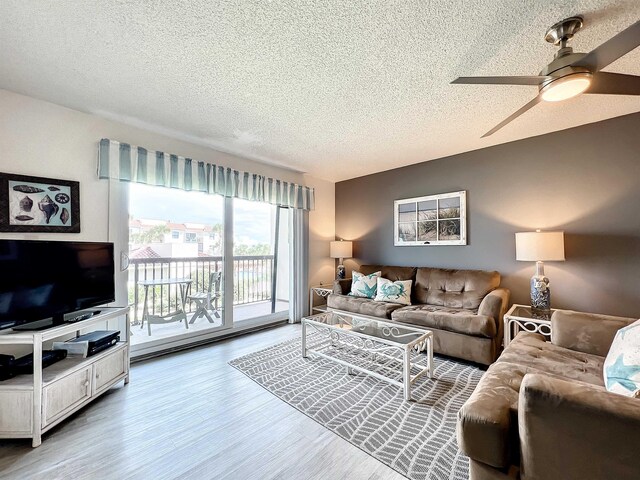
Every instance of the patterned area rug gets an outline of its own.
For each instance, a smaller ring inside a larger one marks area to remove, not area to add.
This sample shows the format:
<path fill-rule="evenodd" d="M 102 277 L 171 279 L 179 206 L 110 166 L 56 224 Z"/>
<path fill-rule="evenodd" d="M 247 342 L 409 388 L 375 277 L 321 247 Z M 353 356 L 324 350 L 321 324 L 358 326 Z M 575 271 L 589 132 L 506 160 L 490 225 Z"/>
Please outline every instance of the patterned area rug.
<path fill-rule="evenodd" d="M 319 357 L 301 358 L 301 340 L 294 339 L 234 360 L 229 363 L 275 395 L 327 428 L 408 478 L 424 480 L 468 480 L 468 458 L 458 450 L 455 435 L 457 412 L 473 391 L 483 373 L 479 368 L 447 359 L 434 357 L 434 379 L 422 377 L 412 390 L 413 402 L 404 402 L 401 388 L 362 373 L 349 374 L 345 367 Z M 426 365 L 426 356 L 420 355 L 417 363 Z M 399 367 L 397 379 L 401 378 Z"/>

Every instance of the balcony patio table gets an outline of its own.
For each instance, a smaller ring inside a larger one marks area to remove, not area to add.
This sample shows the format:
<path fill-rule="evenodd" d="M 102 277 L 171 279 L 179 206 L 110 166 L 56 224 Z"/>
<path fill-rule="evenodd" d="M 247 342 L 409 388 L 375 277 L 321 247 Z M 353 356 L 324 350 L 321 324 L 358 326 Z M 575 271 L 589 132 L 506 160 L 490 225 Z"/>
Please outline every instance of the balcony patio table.
<path fill-rule="evenodd" d="M 152 279 L 139 281 L 138 284 L 144 288 L 144 300 L 143 313 L 141 325 L 142 329 L 146 320 L 149 334 L 151 336 L 151 324 L 163 324 L 173 322 L 179 322 L 184 320 L 185 328 L 189 329 L 186 312 L 186 306 L 187 294 L 190 286 L 193 281 L 191 278 L 165 278 L 163 279 Z M 149 287 L 163 286 L 166 285 L 178 285 L 180 293 L 181 309 L 166 315 L 155 315 L 149 313 L 148 299 L 149 293 Z"/>

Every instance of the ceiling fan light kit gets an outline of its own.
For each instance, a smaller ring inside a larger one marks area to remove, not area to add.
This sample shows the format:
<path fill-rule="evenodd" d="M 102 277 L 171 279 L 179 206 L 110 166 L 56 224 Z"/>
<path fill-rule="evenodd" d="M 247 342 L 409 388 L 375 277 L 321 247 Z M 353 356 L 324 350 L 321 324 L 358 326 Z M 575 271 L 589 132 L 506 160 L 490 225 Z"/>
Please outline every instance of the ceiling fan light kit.
<path fill-rule="evenodd" d="M 573 73 L 549 82 L 540 88 L 540 94 L 543 100 L 551 102 L 562 101 L 576 96 L 587 90 L 591 84 L 592 74 L 587 72 Z"/>
<path fill-rule="evenodd" d="M 567 44 L 583 26 L 583 17 L 575 16 L 556 23 L 546 32 L 545 40 L 559 47 L 553 60 L 536 76 L 472 77 L 459 77 L 451 83 L 460 84 L 527 85 L 538 87 L 538 95 L 529 102 L 489 131 L 483 137 L 491 135 L 542 101 L 555 102 L 566 100 L 584 93 L 594 94 L 640 95 L 640 76 L 627 75 L 599 71 L 640 45 L 640 20 L 588 53 L 575 53 Z"/>

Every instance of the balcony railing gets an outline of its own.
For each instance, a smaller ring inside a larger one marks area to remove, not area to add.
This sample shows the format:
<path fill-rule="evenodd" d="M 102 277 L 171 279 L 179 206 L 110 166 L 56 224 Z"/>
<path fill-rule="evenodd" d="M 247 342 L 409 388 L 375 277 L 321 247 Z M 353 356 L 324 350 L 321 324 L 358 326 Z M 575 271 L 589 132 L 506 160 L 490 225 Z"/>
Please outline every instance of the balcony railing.
<path fill-rule="evenodd" d="M 137 283 L 144 280 L 160 280 L 170 278 L 191 278 L 190 292 L 204 292 L 208 290 L 210 274 L 217 271 L 223 272 L 224 278 L 223 256 L 204 256 L 202 257 L 168 258 L 153 258 L 131 259 L 128 290 L 129 294 L 129 302 L 134 304 L 133 324 L 139 324 L 143 312 L 144 288 Z M 240 305 L 263 301 L 273 300 L 274 255 L 259 255 L 257 256 L 233 256 L 233 305 Z M 150 314 L 165 316 L 181 308 L 179 285 L 159 285 L 149 288 L 148 309 Z M 185 309 L 190 313 L 192 307 L 188 302 Z M 221 297 L 219 304 L 224 305 Z M 224 291 L 221 285 L 221 296 Z"/>

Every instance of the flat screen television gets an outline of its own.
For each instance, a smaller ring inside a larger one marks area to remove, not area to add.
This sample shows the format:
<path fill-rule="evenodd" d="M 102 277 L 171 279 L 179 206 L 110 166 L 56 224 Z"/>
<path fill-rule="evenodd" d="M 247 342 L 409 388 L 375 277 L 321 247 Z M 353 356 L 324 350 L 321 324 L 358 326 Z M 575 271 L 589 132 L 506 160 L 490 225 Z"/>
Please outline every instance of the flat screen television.
<path fill-rule="evenodd" d="M 99 242 L 50 241 L 9 240 L 0 240 L 0 329 L 10 328 L 45 319 L 52 319 L 52 325 L 64 322 L 64 315 L 111 302 L 115 300 L 114 263 L 114 249 L 112 243 Z"/>

